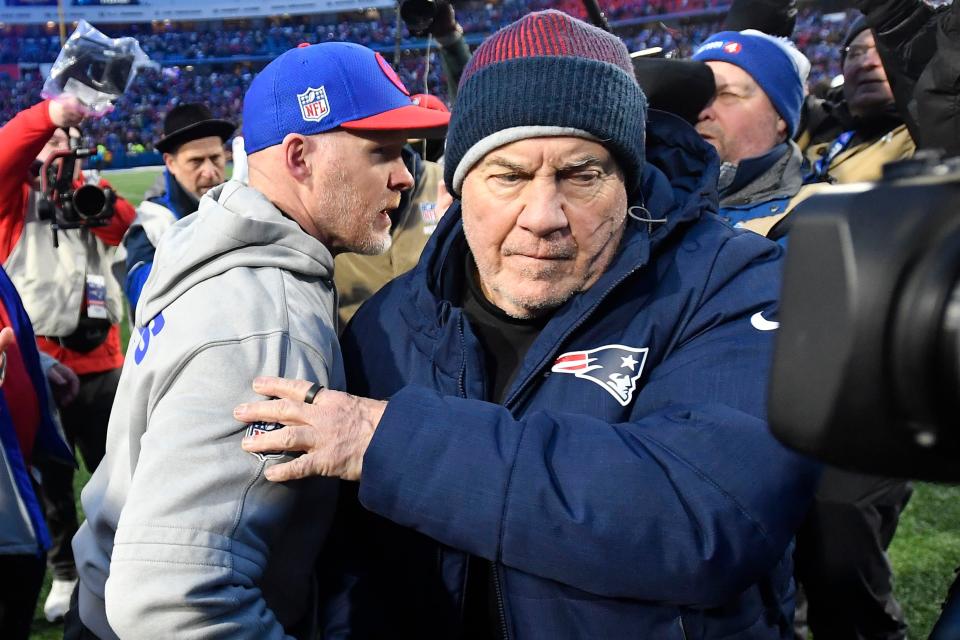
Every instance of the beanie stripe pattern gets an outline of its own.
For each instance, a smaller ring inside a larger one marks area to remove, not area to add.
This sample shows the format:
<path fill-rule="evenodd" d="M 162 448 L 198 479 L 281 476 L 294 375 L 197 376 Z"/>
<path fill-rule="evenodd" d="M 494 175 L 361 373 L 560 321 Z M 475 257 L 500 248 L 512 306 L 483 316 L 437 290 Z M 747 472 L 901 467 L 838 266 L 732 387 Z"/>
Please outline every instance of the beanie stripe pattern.
<path fill-rule="evenodd" d="M 508 141 L 547 135 L 571 135 L 599 141 L 612 152 L 625 176 L 628 195 L 638 192 L 644 161 L 646 100 L 634 77 L 632 64 L 625 46 L 615 36 L 558 11 L 549 10 L 530 14 L 495 33 L 478 47 L 463 73 L 449 128 L 445 160 L 445 180 L 450 191 L 459 198 L 463 180 L 475 163 L 483 157 L 491 140 L 498 140 L 497 133 L 509 129 Z M 481 142 L 484 148 L 469 152 Z"/>

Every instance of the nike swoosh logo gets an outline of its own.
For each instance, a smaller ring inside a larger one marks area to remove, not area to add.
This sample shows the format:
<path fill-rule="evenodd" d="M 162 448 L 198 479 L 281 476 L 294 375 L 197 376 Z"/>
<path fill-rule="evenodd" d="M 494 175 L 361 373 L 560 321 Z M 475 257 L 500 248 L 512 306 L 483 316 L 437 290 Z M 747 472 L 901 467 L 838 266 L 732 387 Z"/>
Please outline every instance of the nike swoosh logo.
<path fill-rule="evenodd" d="M 769 331 L 778 329 L 781 323 L 768 320 L 763 317 L 762 312 L 756 312 L 750 319 L 751 325 L 756 329 L 760 331 Z"/>

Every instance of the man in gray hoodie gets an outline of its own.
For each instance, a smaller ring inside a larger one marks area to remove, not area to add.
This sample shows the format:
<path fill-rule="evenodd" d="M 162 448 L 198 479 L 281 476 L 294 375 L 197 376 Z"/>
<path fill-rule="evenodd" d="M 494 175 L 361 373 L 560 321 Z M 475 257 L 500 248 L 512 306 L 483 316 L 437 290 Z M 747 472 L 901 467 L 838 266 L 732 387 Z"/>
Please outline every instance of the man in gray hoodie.
<path fill-rule="evenodd" d="M 248 381 L 259 373 L 317 381 L 333 389 L 344 385 L 336 328 L 336 296 L 332 281 L 333 255 L 343 251 L 378 253 L 390 246 L 390 213 L 413 180 L 401 159 L 402 143 L 412 132 L 445 127 L 449 114 L 414 106 L 400 80 L 379 54 L 354 44 L 329 43 L 295 48 L 277 58 L 258 75 L 245 96 L 243 127 L 249 158 L 249 187 L 233 180 L 206 193 L 197 214 L 176 222 L 158 248 L 154 267 L 144 287 L 109 428 L 107 454 L 81 496 L 87 520 L 73 541 L 79 573 L 77 629 L 101 637 L 254 638 L 311 637 L 315 631 L 315 561 L 327 535 L 336 500 L 337 481 L 316 479 L 282 485 L 265 481 L 264 470 L 290 457 L 281 452 L 250 454 L 239 449 L 240 439 L 280 428 L 279 424 L 239 424 L 229 417 L 237 402 L 256 400 Z"/>

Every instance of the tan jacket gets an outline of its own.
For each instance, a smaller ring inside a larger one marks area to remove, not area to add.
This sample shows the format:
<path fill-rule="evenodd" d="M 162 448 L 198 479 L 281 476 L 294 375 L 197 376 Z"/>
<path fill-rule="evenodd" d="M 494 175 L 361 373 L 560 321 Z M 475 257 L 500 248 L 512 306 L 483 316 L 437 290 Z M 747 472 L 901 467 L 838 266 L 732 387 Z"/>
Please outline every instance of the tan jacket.
<path fill-rule="evenodd" d="M 335 262 L 334 278 L 339 295 L 339 325 L 341 332 L 360 305 L 392 279 L 412 269 L 417 263 L 424 246 L 435 228 L 442 214 L 437 209 L 437 189 L 443 177 L 442 167 L 434 162 L 425 161 L 421 178 L 418 182 L 409 204 L 393 231 L 391 248 L 385 254 L 370 256 L 348 253 L 337 256 Z"/>
<path fill-rule="evenodd" d="M 836 156 L 829 166 L 828 174 L 836 180 L 831 184 L 843 184 L 857 182 L 874 182 L 881 178 L 883 164 L 912 157 L 916 147 L 905 125 L 900 125 L 874 141 L 862 143 L 851 147 Z M 739 225 L 766 236 L 776 223 L 789 214 L 801 203 L 813 195 L 830 188 L 831 182 L 805 184 L 789 203 L 783 213 L 751 220 Z M 806 158 L 813 163 L 829 150 L 832 141 L 809 146 L 805 151 Z"/>

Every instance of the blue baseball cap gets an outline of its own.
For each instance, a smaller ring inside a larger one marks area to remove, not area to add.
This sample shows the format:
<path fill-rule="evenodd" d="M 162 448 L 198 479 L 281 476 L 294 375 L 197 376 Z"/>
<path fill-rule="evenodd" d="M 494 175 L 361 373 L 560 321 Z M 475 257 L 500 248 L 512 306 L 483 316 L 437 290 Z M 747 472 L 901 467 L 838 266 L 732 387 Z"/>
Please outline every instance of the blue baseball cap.
<path fill-rule="evenodd" d="M 282 54 L 266 66 L 254 79 L 246 93 L 243 108 L 243 135 L 248 155 L 279 143 L 290 133 L 314 135 L 340 127 L 350 130 L 389 131 L 409 131 L 420 136 L 442 133 L 449 121 L 450 113 L 420 106 L 414 101 L 395 72 L 381 55 L 363 46 L 350 43 L 337 42 L 311 45 L 303 44 Z"/>

